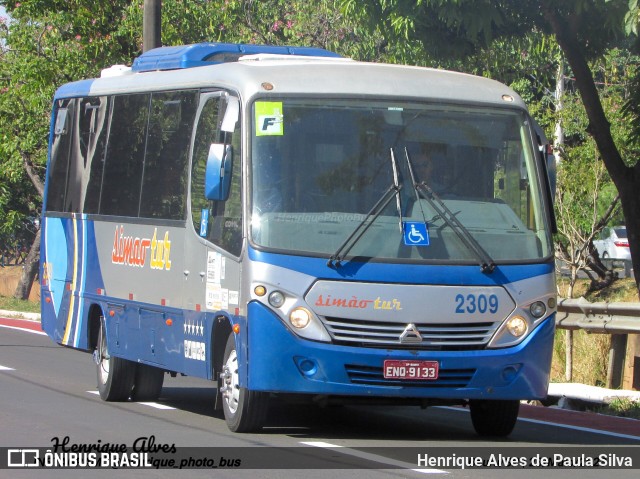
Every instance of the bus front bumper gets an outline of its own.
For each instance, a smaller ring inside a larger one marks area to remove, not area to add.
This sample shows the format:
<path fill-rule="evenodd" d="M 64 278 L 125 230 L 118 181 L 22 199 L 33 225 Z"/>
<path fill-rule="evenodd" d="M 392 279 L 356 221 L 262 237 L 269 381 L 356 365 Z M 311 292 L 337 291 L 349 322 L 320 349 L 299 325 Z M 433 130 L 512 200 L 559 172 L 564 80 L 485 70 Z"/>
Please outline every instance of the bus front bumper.
<path fill-rule="evenodd" d="M 467 351 L 432 351 L 377 349 L 336 345 L 306 340 L 298 337 L 287 329 L 276 316 L 260 304 L 250 302 L 248 332 L 248 366 L 246 382 L 242 381 L 250 390 L 290 393 L 376 397 L 460 399 L 542 399 L 546 397 L 553 346 L 555 314 L 546 319 L 520 344 L 511 348 Z M 388 359 L 422 361 L 437 361 L 440 369 L 436 380 L 410 380 L 384 379 L 383 364 Z"/>

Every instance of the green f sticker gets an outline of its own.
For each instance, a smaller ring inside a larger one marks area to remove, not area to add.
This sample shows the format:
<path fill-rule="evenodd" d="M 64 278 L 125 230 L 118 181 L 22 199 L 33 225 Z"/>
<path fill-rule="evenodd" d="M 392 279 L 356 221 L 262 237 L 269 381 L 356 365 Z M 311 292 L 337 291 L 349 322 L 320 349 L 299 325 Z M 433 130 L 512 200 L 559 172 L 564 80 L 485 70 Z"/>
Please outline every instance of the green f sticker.
<path fill-rule="evenodd" d="M 281 136 L 284 134 L 283 119 L 283 111 L 282 102 L 272 102 L 260 101 L 255 103 L 256 136 Z"/>

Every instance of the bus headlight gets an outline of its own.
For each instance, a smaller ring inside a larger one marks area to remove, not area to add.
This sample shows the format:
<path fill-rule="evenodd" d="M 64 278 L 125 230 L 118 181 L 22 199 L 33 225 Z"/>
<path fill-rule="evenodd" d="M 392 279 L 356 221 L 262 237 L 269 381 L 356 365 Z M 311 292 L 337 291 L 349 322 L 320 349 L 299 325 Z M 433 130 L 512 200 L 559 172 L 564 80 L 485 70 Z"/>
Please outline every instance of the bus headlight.
<path fill-rule="evenodd" d="M 283 305 L 285 301 L 285 297 L 283 293 L 279 291 L 273 291 L 269 296 L 268 298 L 269 304 L 275 308 L 279 308 Z"/>
<path fill-rule="evenodd" d="M 298 329 L 302 329 L 309 325 L 311 318 L 311 313 L 307 309 L 302 307 L 298 307 L 291 311 L 289 318 L 290 321 L 293 326 Z"/>
<path fill-rule="evenodd" d="M 526 321 L 523 317 L 519 316 L 514 316 L 508 320 L 506 326 L 507 329 L 511 335 L 518 338 L 524 335 L 527 331 L 528 326 Z"/>
<path fill-rule="evenodd" d="M 538 319 L 542 317 L 546 314 L 546 305 L 541 301 L 537 301 L 531 304 L 529 309 L 531 314 L 534 318 Z"/>

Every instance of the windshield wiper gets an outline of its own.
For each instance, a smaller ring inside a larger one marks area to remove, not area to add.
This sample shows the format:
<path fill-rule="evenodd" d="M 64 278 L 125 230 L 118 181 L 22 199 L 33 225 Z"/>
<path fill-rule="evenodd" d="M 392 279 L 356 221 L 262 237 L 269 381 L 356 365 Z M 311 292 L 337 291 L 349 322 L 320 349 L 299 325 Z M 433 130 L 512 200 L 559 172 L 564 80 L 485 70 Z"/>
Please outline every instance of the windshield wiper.
<path fill-rule="evenodd" d="M 395 190 L 396 202 L 396 206 L 399 219 L 399 229 L 401 234 L 403 234 L 403 226 L 402 205 L 400 191 L 402 189 L 402 185 L 400 182 L 400 178 L 398 165 L 395 156 L 393 148 L 390 148 L 390 156 L 392 165 L 393 175 L 393 185 Z"/>
<path fill-rule="evenodd" d="M 393 182 L 388 188 L 363 219 L 329 259 L 326 266 L 333 267 L 340 266 L 341 262 L 351 249 L 359 240 L 385 209 L 395 195 L 396 199 L 396 205 L 399 217 L 399 227 L 402 235 L 403 228 L 401 197 L 400 192 L 403 186 L 400 182 L 398 165 L 392 148 L 390 153 L 393 175 Z"/>
<path fill-rule="evenodd" d="M 429 185 L 424 180 L 418 183 L 414 174 L 413 167 L 407 148 L 405 148 L 405 154 L 414 191 L 417 198 L 421 197 L 427 200 L 440 218 L 449 226 L 465 245 L 476 257 L 479 261 L 480 266 L 482 273 L 492 273 L 496 266 L 495 262 L 483 247 L 479 243 L 470 232 L 457 218 Z"/>

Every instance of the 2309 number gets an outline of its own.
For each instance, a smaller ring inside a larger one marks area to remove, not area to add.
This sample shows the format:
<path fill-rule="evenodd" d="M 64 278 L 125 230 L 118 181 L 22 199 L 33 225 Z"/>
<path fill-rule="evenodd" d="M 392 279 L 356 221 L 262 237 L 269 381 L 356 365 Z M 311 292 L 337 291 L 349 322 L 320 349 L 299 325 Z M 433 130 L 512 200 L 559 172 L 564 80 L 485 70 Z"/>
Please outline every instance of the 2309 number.
<path fill-rule="evenodd" d="M 493 314 L 498 311 L 499 303 L 497 295 L 491 294 L 493 295 L 478 294 L 480 295 L 470 294 L 467 295 L 459 294 L 455 296 L 456 306 L 455 312 L 461 314 L 467 313 L 469 314 L 473 314 L 477 312 L 481 314 L 489 313 Z"/>

